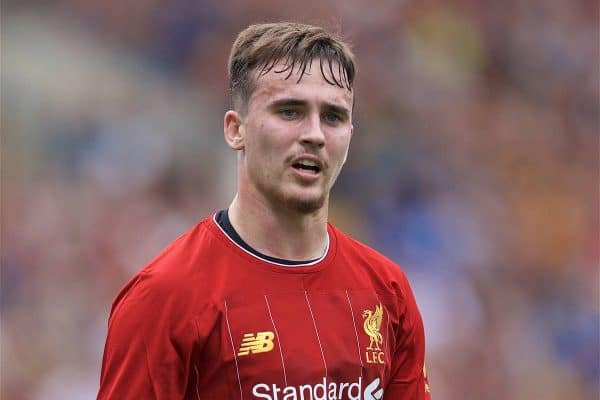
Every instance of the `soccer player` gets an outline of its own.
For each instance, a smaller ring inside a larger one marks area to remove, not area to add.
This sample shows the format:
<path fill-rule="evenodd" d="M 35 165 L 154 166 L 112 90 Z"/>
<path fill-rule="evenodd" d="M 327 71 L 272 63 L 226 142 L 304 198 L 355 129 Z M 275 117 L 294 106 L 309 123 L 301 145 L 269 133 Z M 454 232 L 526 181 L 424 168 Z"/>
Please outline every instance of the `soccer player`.
<path fill-rule="evenodd" d="M 345 235 L 328 222 L 329 193 L 345 161 L 353 131 L 355 60 L 347 45 L 321 28 L 294 23 L 254 24 L 239 34 L 229 57 L 229 75 L 233 109 L 224 115 L 224 135 L 227 145 L 237 153 L 237 193 L 229 207 L 205 219 L 167 247 L 125 286 L 114 302 L 109 322 L 98 399 L 166 399 L 365 400 L 420 400 L 430 398 L 424 367 L 424 332 L 422 320 L 406 277 L 399 267 L 379 253 Z"/>

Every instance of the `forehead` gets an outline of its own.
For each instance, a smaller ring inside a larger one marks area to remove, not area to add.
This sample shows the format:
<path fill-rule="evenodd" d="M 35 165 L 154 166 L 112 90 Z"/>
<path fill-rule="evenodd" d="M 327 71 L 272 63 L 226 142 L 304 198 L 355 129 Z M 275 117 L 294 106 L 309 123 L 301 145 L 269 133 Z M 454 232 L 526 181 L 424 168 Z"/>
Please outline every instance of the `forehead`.
<path fill-rule="evenodd" d="M 338 75 L 340 70 L 339 65 L 334 61 L 331 70 L 325 60 L 321 69 L 320 59 L 313 59 L 312 63 L 308 64 L 303 74 L 299 66 L 295 65 L 291 74 L 282 61 L 276 63 L 270 71 L 262 75 L 255 71 L 254 76 L 256 86 L 249 103 L 258 103 L 273 102 L 283 98 L 291 98 L 306 101 L 315 101 L 319 103 L 326 103 L 344 107 L 351 111 L 353 100 L 353 93 L 346 88 L 330 83 L 334 81 L 331 76 L 333 71 L 336 75 L 336 80 L 341 81 Z"/>

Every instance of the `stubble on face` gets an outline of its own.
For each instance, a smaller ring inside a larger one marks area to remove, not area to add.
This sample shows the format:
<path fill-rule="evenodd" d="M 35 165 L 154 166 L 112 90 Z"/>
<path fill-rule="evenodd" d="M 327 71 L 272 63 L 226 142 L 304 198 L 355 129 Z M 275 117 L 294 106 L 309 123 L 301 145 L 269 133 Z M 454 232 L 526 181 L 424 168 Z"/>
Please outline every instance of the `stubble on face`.
<path fill-rule="evenodd" d="M 325 207 L 329 197 L 329 192 L 341 166 L 334 168 L 330 165 L 335 171 L 325 168 L 322 172 L 327 181 L 322 183 L 323 187 L 316 193 L 300 195 L 294 191 L 284 190 L 281 186 L 277 186 L 277 182 L 288 182 L 290 177 L 278 176 L 277 169 L 273 170 L 266 168 L 249 168 L 247 171 L 258 192 L 274 209 L 279 208 L 301 215 L 307 215 L 315 213 Z M 288 79 L 282 79 L 281 75 L 271 72 L 265 76 L 257 77 L 259 81 L 257 90 L 253 95 L 264 101 L 275 96 L 282 91 L 290 90 L 291 85 L 303 85 L 305 81 L 314 82 L 314 78 L 321 79 L 321 75 L 314 75 L 311 79 L 310 72 L 300 82 L 293 76 Z M 261 122 L 255 121 L 252 131 L 259 132 L 263 130 L 264 126 Z M 305 148 L 302 152 L 318 156 L 319 150 Z M 344 93 L 343 97 L 350 97 L 341 102 L 351 104 L 352 100 L 349 94 Z M 294 157 L 290 156 L 288 160 L 284 160 L 284 165 L 289 165 Z M 318 85 L 314 87 L 319 93 L 320 89 Z M 313 87 L 315 83 L 307 83 Z M 259 144 L 255 149 L 263 147 Z M 337 102 L 340 100 L 327 100 Z M 327 85 L 326 90 L 331 89 Z M 310 98 L 310 92 L 306 92 Z M 302 154 L 294 154 L 299 157 Z M 327 165 L 327 159 L 323 160 Z M 270 142 L 266 141 L 263 145 Z"/>
<path fill-rule="evenodd" d="M 270 182 L 273 180 L 267 174 L 261 179 L 254 179 L 258 191 L 264 195 L 273 208 L 282 208 L 293 213 L 304 215 L 308 215 L 316 212 L 323 208 L 326 203 L 328 196 L 328 188 L 326 188 L 321 192 L 319 196 L 308 197 L 306 196 L 298 196 L 279 190 L 275 190 L 266 182 Z M 263 173 L 266 171 L 260 171 Z"/>
<path fill-rule="evenodd" d="M 325 192 L 322 192 L 321 196 L 314 198 L 309 199 L 305 198 L 289 197 L 283 199 L 283 204 L 285 204 L 288 210 L 297 212 L 299 214 L 306 215 L 311 214 L 323 208 L 325 204 L 327 196 Z"/>

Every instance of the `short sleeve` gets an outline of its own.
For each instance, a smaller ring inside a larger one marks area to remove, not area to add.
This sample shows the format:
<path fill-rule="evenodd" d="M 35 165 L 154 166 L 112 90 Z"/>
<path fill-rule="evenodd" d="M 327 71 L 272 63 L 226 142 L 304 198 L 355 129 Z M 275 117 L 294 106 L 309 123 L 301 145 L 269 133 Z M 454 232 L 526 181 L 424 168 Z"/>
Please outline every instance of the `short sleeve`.
<path fill-rule="evenodd" d="M 412 291 L 408 282 L 404 276 L 402 288 L 403 304 L 399 305 L 405 310 L 401 320 L 401 326 L 398 331 L 397 346 L 393 355 L 392 370 L 392 378 L 384 396 L 385 400 L 430 400 L 430 391 L 424 363 L 425 353 L 425 339 L 423 322 Z"/>
<path fill-rule="evenodd" d="M 196 330 L 193 318 L 182 313 L 175 296 L 156 285 L 142 274 L 133 279 L 122 291 L 114 302 L 109 320 L 108 333 L 104 353 L 98 399 L 153 399 L 162 400 L 184 398 L 189 375 Z"/>

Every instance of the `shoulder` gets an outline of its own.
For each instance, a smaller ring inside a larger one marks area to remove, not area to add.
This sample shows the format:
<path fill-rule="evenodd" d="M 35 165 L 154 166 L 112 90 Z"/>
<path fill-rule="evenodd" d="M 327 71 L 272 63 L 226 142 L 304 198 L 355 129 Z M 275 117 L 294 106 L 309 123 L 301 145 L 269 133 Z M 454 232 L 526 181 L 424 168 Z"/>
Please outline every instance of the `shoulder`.
<path fill-rule="evenodd" d="M 334 227 L 332 227 L 338 242 L 338 255 L 342 261 L 342 267 L 364 283 L 368 283 L 381 295 L 392 295 L 398 302 L 401 312 L 406 314 L 408 326 L 414 326 L 418 323 L 422 325 L 420 314 L 410 283 L 403 269 L 397 264 L 381 253 L 367 245 L 352 238 Z"/>
<path fill-rule="evenodd" d="M 212 223 L 211 218 L 205 218 L 180 236 L 168 245 L 161 251 L 144 267 L 140 270 L 140 274 L 155 277 L 161 280 L 167 280 L 170 278 L 182 278 L 193 272 L 198 266 L 198 261 L 209 256 L 209 252 L 212 250 L 211 241 L 213 237 L 208 225 Z"/>
<path fill-rule="evenodd" d="M 134 275 L 122 289 L 113 303 L 113 311 L 125 303 L 137 303 L 151 306 L 155 303 L 164 304 L 167 300 L 174 301 L 187 298 L 197 289 L 196 282 L 201 281 L 200 275 L 206 268 L 202 260 L 208 257 L 211 247 L 210 241 L 213 236 L 208 227 L 211 222 L 210 218 L 206 218 L 184 233 L 168 245 L 161 251 L 145 266 Z"/>
<path fill-rule="evenodd" d="M 390 268 L 395 271 L 400 269 L 398 265 L 380 252 L 365 244 L 351 237 L 334 226 L 330 224 L 332 230 L 336 237 L 339 249 L 347 257 L 352 257 L 352 258 L 367 262 L 374 265 L 380 266 L 385 269 Z"/>
<path fill-rule="evenodd" d="M 334 226 L 330 224 L 330 228 L 336 236 L 338 251 L 338 256 L 344 261 L 344 265 L 368 275 L 372 281 L 377 282 L 383 287 L 393 290 L 403 297 L 409 286 L 407 277 L 401 266 L 396 263 L 380 252 L 365 244 L 349 236 Z"/>

